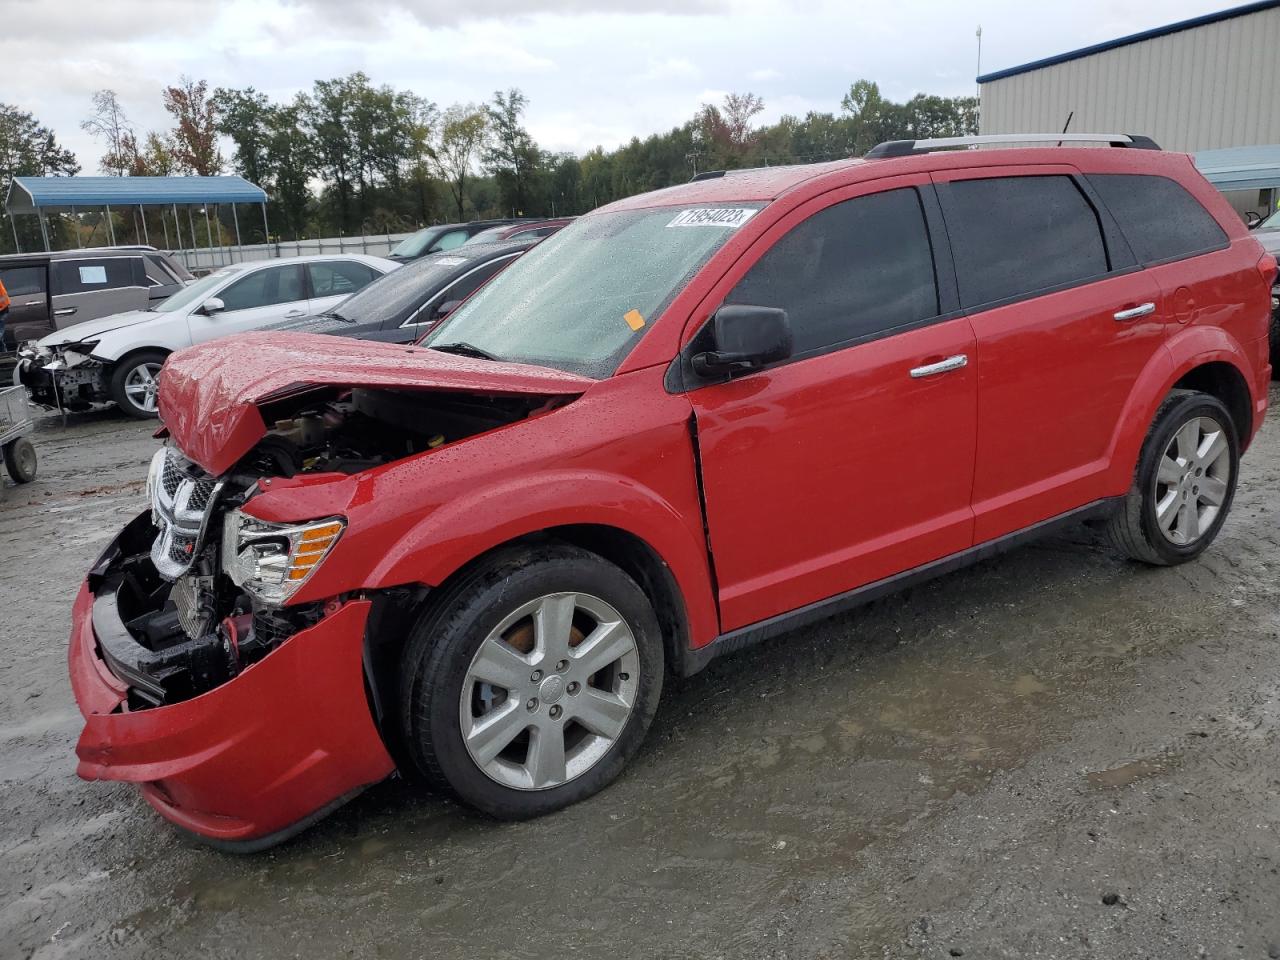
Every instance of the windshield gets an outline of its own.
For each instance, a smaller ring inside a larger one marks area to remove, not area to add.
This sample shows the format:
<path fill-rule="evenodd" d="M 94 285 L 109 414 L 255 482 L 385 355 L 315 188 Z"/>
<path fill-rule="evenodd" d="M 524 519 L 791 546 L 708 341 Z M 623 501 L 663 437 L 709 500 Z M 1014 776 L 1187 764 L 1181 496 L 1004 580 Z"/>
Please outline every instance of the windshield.
<path fill-rule="evenodd" d="M 412 262 L 375 280 L 328 312 L 349 320 L 364 322 L 394 320 L 399 324 L 446 278 L 452 275 L 467 259 L 455 255 L 434 255 Z"/>
<path fill-rule="evenodd" d="M 427 251 L 434 241 L 442 228 L 438 227 L 433 227 L 425 229 L 413 234 L 402 241 L 391 250 L 389 256 L 410 257 L 418 257 Z"/>
<path fill-rule="evenodd" d="M 459 342 L 503 360 L 537 364 L 597 378 L 609 376 L 684 284 L 761 205 L 744 203 L 733 208 L 653 208 L 592 215 L 578 221 L 538 244 L 476 293 L 424 340 L 425 345 L 443 348 Z"/>
<path fill-rule="evenodd" d="M 1278 210 L 1260 224 L 1257 229 L 1280 229 L 1280 210 Z"/>
<path fill-rule="evenodd" d="M 194 304 L 199 304 L 210 295 L 210 291 L 219 285 L 228 277 L 237 271 L 223 269 L 201 278 L 150 309 L 155 312 L 172 312 L 181 310 Z"/>

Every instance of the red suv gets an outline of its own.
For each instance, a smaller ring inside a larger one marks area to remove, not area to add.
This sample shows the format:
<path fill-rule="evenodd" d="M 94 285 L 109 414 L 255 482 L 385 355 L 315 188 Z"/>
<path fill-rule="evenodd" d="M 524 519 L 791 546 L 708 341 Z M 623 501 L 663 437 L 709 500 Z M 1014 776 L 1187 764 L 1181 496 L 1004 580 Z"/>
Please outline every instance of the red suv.
<path fill-rule="evenodd" d="M 240 850 L 261 847 L 294 832 L 398 769 L 499 818 L 548 813 L 602 789 L 638 750 L 669 671 L 687 676 L 716 657 L 1092 515 L 1106 518 L 1119 549 L 1146 564 L 1190 561 L 1214 540 L 1232 503 L 1239 461 L 1267 411 L 1269 294 L 1277 266 L 1186 156 L 1162 153 L 1139 138 L 1110 136 L 1108 148 L 940 150 L 930 141 L 885 144 L 863 160 L 729 173 L 621 201 L 587 215 L 525 254 L 415 347 L 277 332 L 214 342 L 173 354 L 163 370 L 159 405 L 168 441 L 150 466 L 150 510 L 128 524 L 91 570 L 75 604 L 69 671 L 86 725 L 77 748 L 81 777 L 136 782 L 159 813 L 189 831 Z"/>

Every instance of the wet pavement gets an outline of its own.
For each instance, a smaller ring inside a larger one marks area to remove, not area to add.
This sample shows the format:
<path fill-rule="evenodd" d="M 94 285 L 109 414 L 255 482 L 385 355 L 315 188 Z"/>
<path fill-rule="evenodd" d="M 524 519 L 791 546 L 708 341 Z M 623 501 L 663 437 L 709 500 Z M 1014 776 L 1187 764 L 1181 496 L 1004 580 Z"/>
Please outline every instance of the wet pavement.
<path fill-rule="evenodd" d="M 1268 426 L 1244 461 L 1235 507 L 1216 545 L 1197 563 L 1156 571 L 1117 560 L 1095 530 L 1084 526 L 718 663 L 690 681 L 671 681 L 646 747 L 621 779 L 598 797 L 546 819 L 499 825 L 392 780 L 373 789 L 288 845 L 251 857 L 220 854 L 178 837 L 127 787 L 75 779 L 73 745 L 80 726 L 64 671 L 70 604 L 86 566 L 119 526 L 139 509 L 153 426 L 98 412 L 40 424 L 40 478 L 22 489 L 7 483 L 0 509 L 0 957 L 614 958 L 1280 957 L 1280 430 Z"/>

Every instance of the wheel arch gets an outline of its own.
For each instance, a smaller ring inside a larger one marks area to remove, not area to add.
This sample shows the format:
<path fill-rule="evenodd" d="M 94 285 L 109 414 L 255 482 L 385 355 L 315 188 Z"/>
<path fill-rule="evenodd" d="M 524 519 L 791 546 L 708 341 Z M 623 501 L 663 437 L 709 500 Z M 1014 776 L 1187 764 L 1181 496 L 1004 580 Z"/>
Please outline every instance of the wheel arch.
<path fill-rule="evenodd" d="M 1143 443 L 1161 403 L 1173 389 L 1197 389 L 1216 397 L 1228 407 L 1236 427 L 1242 454 L 1248 446 L 1258 425 L 1259 401 L 1252 379 L 1252 365 L 1244 349 L 1221 328 L 1205 326 L 1181 329 L 1156 353 L 1135 379 L 1113 435 L 1109 459 L 1116 495 L 1126 492 L 1131 484 Z"/>

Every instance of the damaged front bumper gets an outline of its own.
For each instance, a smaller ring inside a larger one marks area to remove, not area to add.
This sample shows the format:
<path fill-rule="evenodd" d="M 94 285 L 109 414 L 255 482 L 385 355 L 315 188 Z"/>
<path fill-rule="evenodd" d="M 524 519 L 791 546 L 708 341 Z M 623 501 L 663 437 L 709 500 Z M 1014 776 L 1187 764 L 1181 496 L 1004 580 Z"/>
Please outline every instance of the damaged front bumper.
<path fill-rule="evenodd" d="M 213 845 L 244 851 L 266 848 L 307 827 L 363 788 L 388 776 L 395 766 L 377 730 L 366 695 L 363 666 L 364 634 L 371 602 L 357 599 L 327 608 L 326 615 L 220 686 L 185 700 L 150 707 L 143 686 L 160 668 L 153 653 L 131 636 L 112 595 L 112 568 L 124 555 L 119 542 L 137 538 L 149 522 L 145 513 L 128 525 L 95 565 L 74 604 L 69 655 L 70 682 L 86 724 L 77 745 L 78 775 L 87 780 L 114 780 L 138 783 L 147 801 L 168 820 Z"/>
<path fill-rule="evenodd" d="M 17 366 L 17 380 L 26 387 L 33 403 L 53 409 L 82 409 L 90 404 L 110 401 L 108 366 L 103 361 L 68 350 L 60 353 L 48 351 L 40 355 L 32 355 L 31 350 L 24 350 Z"/>

